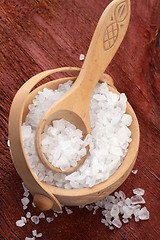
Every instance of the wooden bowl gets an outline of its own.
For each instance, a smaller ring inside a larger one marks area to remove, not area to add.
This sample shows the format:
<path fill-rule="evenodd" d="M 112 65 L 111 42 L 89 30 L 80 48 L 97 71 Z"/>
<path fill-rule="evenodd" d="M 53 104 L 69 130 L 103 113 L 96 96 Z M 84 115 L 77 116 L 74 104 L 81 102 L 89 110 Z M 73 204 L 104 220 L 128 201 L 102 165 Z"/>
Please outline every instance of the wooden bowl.
<path fill-rule="evenodd" d="M 74 82 L 80 70 L 79 68 L 65 67 L 63 68 L 55 69 L 42 72 L 36 75 L 27 81 L 19 90 L 15 96 L 10 110 L 9 121 L 9 135 L 11 155 L 15 166 L 18 173 L 33 196 L 35 204 L 42 210 L 47 210 L 51 208 L 55 210 L 60 211 L 61 207 L 60 203 L 64 205 L 78 205 L 87 204 L 98 201 L 111 193 L 119 187 L 123 183 L 130 173 L 133 167 L 137 157 L 139 146 L 139 140 L 140 136 L 139 129 L 139 125 L 135 114 L 130 104 L 127 101 L 127 108 L 126 112 L 132 116 L 132 123 L 130 127 L 132 141 L 129 145 L 127 154 L 123 162 L 116 172 L 105 181 L 90 188 L 74 189 L 65 189 L 52 186 L 42 181 L 39 181 L 37 177 L 34 174 L 27 160 L 24 149 L 22 140 L 21 129 L 22 124 L 25 119 L 28 112 L 28 106 L 33 100 L 35 96 L 41 90 L 45 87 L 53 89 L 57 89 L 59 84 L 67 81 L 70 79 Z M 44 84 L 32 91 L 33 87 L 40 81 L 47 76 L 57 72 L 62 72 L 71 73 L 75 75 L 74 77 L 67 77 L 51 81 L 45 84 Z M 119 95 L 121 94 L 115 89 L 112 78 L 108 75 L 104 74 L 100 80 L 102 82 L 107 82 L 109 86 L 109 90 Z"/>

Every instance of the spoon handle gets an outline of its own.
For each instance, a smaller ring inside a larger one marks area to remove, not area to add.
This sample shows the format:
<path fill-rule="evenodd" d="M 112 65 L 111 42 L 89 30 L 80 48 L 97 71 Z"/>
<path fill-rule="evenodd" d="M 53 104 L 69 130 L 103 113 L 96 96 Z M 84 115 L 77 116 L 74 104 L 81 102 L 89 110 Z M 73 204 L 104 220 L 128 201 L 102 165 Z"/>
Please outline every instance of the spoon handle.
<path fill-rule="evenodd" d="M 125 35 L 129 23 L 130 15 L 130 0 L 113 0 L 107 7 L 104 11 L 98 23 L 91 42 L 88 51 L 83 65 L 80 73 L 75 83 L 83 90 L 88 93 L 89 100 L 95 86 L 99 80 L 102 74 L 105 70 L 111 61 L 116 52 L 120 45 Z"/>

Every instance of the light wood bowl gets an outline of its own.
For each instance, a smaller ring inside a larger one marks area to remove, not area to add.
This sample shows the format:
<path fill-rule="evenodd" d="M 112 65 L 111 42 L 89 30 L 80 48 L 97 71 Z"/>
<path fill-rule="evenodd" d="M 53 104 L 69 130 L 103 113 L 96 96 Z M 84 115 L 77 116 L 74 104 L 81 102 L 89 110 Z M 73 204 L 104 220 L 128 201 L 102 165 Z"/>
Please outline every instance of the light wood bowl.
<path fill-rule="evenodd" d="M 130 104 L 127 101 L 127 108 L 126 112 L 132 116 L 132 123 L 130 127 L 132 141 L 129 145 L 128 152 L 123 162 L 116 172 L 110 177 L 105 181 L 90 188 L 74 189 L 65 189 L 52 186 L 42 181 L 39 181 L 37 177 L 34 174 L 27 160 L 24 149 L 22 140 L 21 129 L 22 124 L 25 119 L 28 112 L 28 106 L 33 100 L 35 96 L 41 90 L 45 87 L 53 89 L 56 89 L 60 83 L 64 83 L 70 79 L 74 82 L 80 70 L 79 68 L 66 67 L 45 71 L 40 73 L 36 75 L 27 81 L 19 90 L 15 96 L 10 110 L 9 121 L 9 135 L 11 155 L 15 166 L 18 173 L 33 196 L 34 201 L 37 206 L 42 210 L 47 210 L 51 208 L 54 210 L 60 211 L 61 207 L 60 203 L 64 205 L 72 205 L 70 206 L 78 205 L 87 204 L 98 201 L 111 193 L 119 187 L 123 183 L 130 173 L 135 163 L 137 157 L 139 146 L 139 141 L 140 137 L 138 121 L 134 112 Z M 67 77 L 55 80 L 49 82 L 44 84 L 32 91 L 31 91 L 36 84 L 44 78 L 56 72 L 62 72 L 71 73 L 75 75 L 74 77 Z M 104 73 L 100 80 L 101 82 L 107 82 L 109 86 L 109 90 L 119 95 L 120 94 L 113 85 L 113 81 L 111 77 Z"/>

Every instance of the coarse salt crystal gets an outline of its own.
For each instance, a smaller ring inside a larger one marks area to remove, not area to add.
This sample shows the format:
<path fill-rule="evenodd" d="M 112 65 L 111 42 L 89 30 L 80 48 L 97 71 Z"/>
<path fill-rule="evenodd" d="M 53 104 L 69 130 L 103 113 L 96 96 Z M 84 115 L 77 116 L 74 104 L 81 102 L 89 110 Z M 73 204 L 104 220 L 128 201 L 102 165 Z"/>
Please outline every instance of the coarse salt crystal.
<path fill-rule="evenodd" d="M 49 224 L 51 222 L 55 219 L 51 217 L 47 217 L 46 220 Z"/>
<path fill-rule="evenodd" d="M 134 194 L 143 196 L 144 194 L 144 190 L 140 188 L 136 188 L 138 189 L 134 189 L 133 192 Z"/>
<path fill-rule="evenodd" d="M 73 211 L 66 207 L 65 208 L 65 209 L 68 215 L 73 213 Z"/>
<path fill-rule="evenodd" d="M 37 238 L 42 237 L 42 233 L 38 233 L 36 236 Z"/>
<path fill-rule="evenodd" d="M 148 220 L 149 218 L 149 212 L 146 207 L 144 207 L 140 210 L 139 214 L 139 218 L 142 220 Z"/>
<path fill-rule="evenodd" d="M 110 213 L 112 213 L 110 214 L 114 217 L 118 216 L 119 212 L 119 208 L 118 205 L 113 205 Z"/>
<path fill-rule="evenodd" d="M 27 212 L 26 215 L 27 218 L 30 218 L 31 217 L 31 213 L 29 212 Z"/>
<path fill-rule="evenodd" d="M 145 201 L 143 197 L 139 195 L 134 195 L 136 196 L 132 196 L 131 199 L 133 205 L 136 204 L 141 204 L 145 203 Z"/>
<path fill-rule="evenodd" d="M 80 54 L 79 58 L 81 61 L 84 60 L 85 57 L 84 54 Z"/>
<path fill-rule="evenodd" d="M 134 174 L 137 174 L 138 170 L 132 170 L 133 175 Z"/>
<path fill-rule="evenodd" d="M 20 220 L 16 221 L 16 226 L 21 227 L 22 227 L 26 224 L 25 223 L 23 220 Z"/>
<path fill-rule="evenodd" d="M 45 218 L 45 215 L 42 211 L 39 216 L 39 218 Z"/>
<path fill-rule="evenodd" d="M 9 148 L 10 146 L 10 140 L 8 138 L 7 144 Z"/>
<path fill-rule="evenodd" d="M 23 197 L 21 200 L 21 201 L 23 205 L 23 206 L 27 206 L 29 202 L 29 199 L 27 197 Z"/>
<path fill-rule="evenodd" d="M 28 197 L 30 195 L 29 191 L 25 191 L 27 192 L 24 192 L 23 196 Z"/>
<path fill-rule="evenodd" d="M 42 233 L 37 233 L 37 230 L 33 230 L 32 232 L 33 236 L 38 237 L 36 238 L 42 237 Z"/>
<path fill-rule="evenodd" d="M 122 220 L 124 223 L 128 223 L 129 220 L 127 218 L 123 218 Z"/>
<path fill-rule="evenodd" d="M 22 186 L 24 190 L 24 192 L 28 192 L 29 191 L 25 185 L 24 182 L 22 182 Z"/>
<path fill-rule="evenodd" d="M 39 222 L 39 217 L 37 216 L 32 216 L 31 219 L 32 222 L 36 224 L 40 223 Z"/>
<path fill-rule="evenodd" d="M 33 236 L 36 236 L 37 234 L 37 230 L 33 230 L 32 232 Z"/>
<path fill-rule="evenodd" d="M 115 218 L 112 222 L 112 224 L 118 228 L 121 228 L 122 224 L 122 222 L 118 219 Z"/>
<path fill-rule="evenodd" d="M 32 202 L 32 206 L 35 208 L 36 208 L 36 204 L 35 206 L 34 202 Z"/>

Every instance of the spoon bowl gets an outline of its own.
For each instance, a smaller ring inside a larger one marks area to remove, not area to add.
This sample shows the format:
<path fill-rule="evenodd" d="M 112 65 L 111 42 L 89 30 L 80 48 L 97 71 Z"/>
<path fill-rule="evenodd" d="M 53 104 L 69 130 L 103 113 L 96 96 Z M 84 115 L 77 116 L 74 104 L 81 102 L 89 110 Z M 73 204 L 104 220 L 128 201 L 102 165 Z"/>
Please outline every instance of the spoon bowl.
<path fill-rule="evenodd" d="M 64 173 L 68 173 L 76 170 L 84 161 L 88 153 L 90 147 L 86 146 L 86 155 L 82 157 L 78 162 L 77 160 L 77 164 L 75 167 L 71 167 L 67 170 L 63 171 L 59 168 L 56 167 L 50 163 L 43 152 L 41 148 L 41 143 L 40 145 L 41 139 L 41 132 L 43 131 L 44 127 L 45 124 L 50 125 L 52 124 L 53 119 L 56 120 L 64 119 L 72 124 L 74 124 L 76 128 L 81 130 L 83 134 L 83 138 L 81 139 L 85 140 L 84 139 L 89 133 L 88 129 L 87 129 L 85 124 L 81 118 L 74 112 L 69 110 L 58 110 L 49 115 L 49 116 L 44 123 L 39 126 L 41 127 L 37 133 L 36 131 L 36 137 L 38 140 L 36 146 L 37 153 L 41 153 L 42 154 L 38 155 L 41 160 L 42 163 L 48 168 L 55 172 Z"/>

